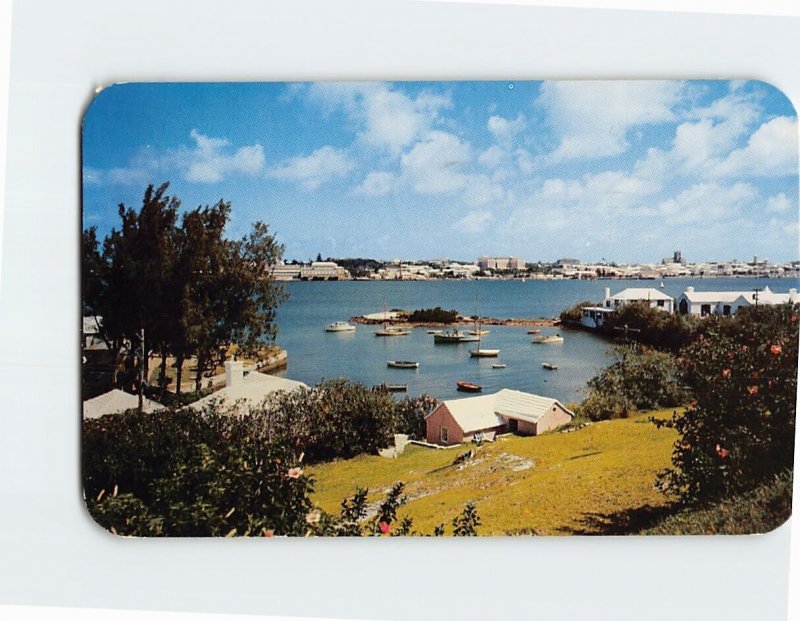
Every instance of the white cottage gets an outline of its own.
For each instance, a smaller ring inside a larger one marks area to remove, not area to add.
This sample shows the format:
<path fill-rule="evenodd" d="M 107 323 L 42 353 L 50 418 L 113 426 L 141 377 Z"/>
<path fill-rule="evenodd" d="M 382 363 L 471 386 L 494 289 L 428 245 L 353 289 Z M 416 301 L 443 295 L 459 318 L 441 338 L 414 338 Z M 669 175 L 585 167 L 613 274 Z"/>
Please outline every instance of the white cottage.
<path fill-rule="evenodd" d="M 631 303 L 645 303 L 654 308 L 672 313 L 674 302 L 672 298 L 659 290 L 654 288 L 627 288 L 612 296 L 610 294 L 610 288 L 606 287 L 604 291 L 604 300 L 602 306 L 582 307 L 581 324 L 585 327 L 594 329 L 602 326 L 607 315 Z"/>
<path fill-rule="evenodd" d="M 788 293 L 774 293 L 767 286 L 762 290 L 736 291 L 695 291 L 694 287 L 689 286 L 677 299 L 677 313 L 701 316 L 707 316 L 713 314 L 728 316 L 735 315 L 740 308 L 758 304 L 768 305 L 800 302 L 797 289 L 790 289 Z"/>

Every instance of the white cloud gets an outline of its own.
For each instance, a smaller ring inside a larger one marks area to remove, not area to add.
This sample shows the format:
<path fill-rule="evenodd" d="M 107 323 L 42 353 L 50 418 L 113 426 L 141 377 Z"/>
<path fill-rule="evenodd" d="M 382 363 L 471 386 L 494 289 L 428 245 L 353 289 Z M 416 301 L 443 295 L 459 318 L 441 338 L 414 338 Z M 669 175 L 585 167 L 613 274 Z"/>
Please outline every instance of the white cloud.
<path fill-rule="evenodd" d="M 746 146 L 733 152 L 715 168 L 715 174 L 722 176 L 744 175 L 761 176 L 779 176 L 797 174 L 798 168 L 798 131 L 796 119 L 787 117 L 777 117 L 762 124 L 750 137 Z"/>
<path fill-rule="evenodd" d="M 792 208 L 792 201 L 783 193 L 770 197 L 767 202 L 766 211 L 770 213 L 782 213 L 786 212 Z"/>
<path fill-rule="evenodd" d="M 186 154 L 188 162 L 185 178 L 189 181 L 204 183 L 213 183 L 222 181 L 230 172 L 252 175 L 259 173 L 263 168 L 265 160 L 263 147 L 259 144 L 242 147 L 230 154 L 230 141 L 226 139 L 208 137 L 193 129 L 190 135 L 196 144 L 196 148 Z"/>
<path fill-rule="evenodd" d="M 506 158 L 506 151 L 498 145 L 492 145 L 484 151 L 478 156 L 478 162 L 489 168 L 496 168 L 500 166 Z"/>
<path fill-rule="evenodd" d="M 311 97 L 329 109 L 342 108 L 359 124 L 358 138 L 369 145 L 385 148 L 395 155 L 408 146 L 433 127 L 439 116 L 440 111 L 451 107 L 452 103 L 449 97 L 428 92 L 422 92 L 413 98 L 388 85 L 380 83 L 315 83 L 308 88 Z"/>
<path fill-rule="evenodd" d="M 758 191 L 752 185 L 745 183 L 736 183 L 730 186 L 724 186 L 714 183 L 699 183 L 691 186 L 674 197 L 662 201 L 655 206 L 655 213 L 668 219 L 673 224 L 705 223 L 706 224 L 718 221 L 730 221 L 741 215 L 748 215 L 758 208 Z"/>
<path fill-rule="evenodd" d="M 455 228 L 463 232 L 471 234 L 478 234 L 484 232 L 493 218 L 491 213 L 487 211 L 472 211 L 454 224 Z"/>
<path fill-rule="evenodd" d="M 672 121 L 676 118 L 673 108 L 678 102 L 683 84 L 677 81 L 602 81 L 544 82 L 536 103 L 544 108 L 550 125 L 558 144 L 549 157 L 550 162 L 556 163 L 574 159 L 591 159 L 621 154 L 629 148 L 627 134 L 630 129 L 646 124 Z"/>
<path fill-rule="evenodd" d="M 488 119 L 487 128 L 492 134 L 497 142 L 502 145 L 507 147 L 511 145 L 516 136 L 525 129 L 526 125 L 525 118 L 521 113 L 513 121 L 500 116 L 492 116 Z"/>
<path fill-rule="evenodd" d="M 505 194 L 503 187 L 486 175 L 470 175 L 467 180 L 463 198 L 468 205 L 476 207 L 486 205 L 491 203 L 496 204 L 504 200 Z"/>
<path fill-rule="evenodd" d="M 353 190 L 353 194 L 373 197 L 382 196 L 390 193 L 395 189 L 396 177 L 393 173 L 385 172 L 370 172 L 365 178 L 362 183 Z"/>
<path fill-rule="evenodd" d="M 103 171 L 88 166 L 84 166 L 82 172 L 82 176 L 83 184 L 88 185 L 100 185 L 103 180 Z"/>
<path fill-rule="evenodd" d="M 268 174 L 275 178 L 299 182 L 307 190 L 315 190 L 323 183 L 338 177 L 342 177 L 348 174 L 354 167 L 353 163 L 344 152 L 326 144 L 307 156 L 297 156 L 285 160 L 271 169 Z"/>
<path fill-rule="evenodd" d="M 402 156 L 401 165 L 404 174 L 415 191 L 423 193 L 439 193 L 452 192 L 464 188 L 469 178 L 460 170 L 470 159 L 470 146 L 453 134 L 440 131 L 431 131 L 407 153 Z"/>

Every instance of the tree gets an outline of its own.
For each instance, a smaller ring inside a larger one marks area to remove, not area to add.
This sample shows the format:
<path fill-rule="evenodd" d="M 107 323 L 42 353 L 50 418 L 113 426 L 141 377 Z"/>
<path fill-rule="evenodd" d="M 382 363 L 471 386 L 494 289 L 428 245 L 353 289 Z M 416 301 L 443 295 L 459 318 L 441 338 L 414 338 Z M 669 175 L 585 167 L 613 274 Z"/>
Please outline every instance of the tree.
<path fill-rule="evenodd" d="M 694 339 L 680 354 L 685 375 L 695 397 L 686 411 L 676 413 L 664 424 L 677 430 L 679 437 L 673 448 L 672 468 L 662 473 L 659 482 L 660 488 L 687 503 L 704 503 L 745 491 L 785 471 L 791 471 L 793 462 L 797 388 L 798 341 L 798 305 L 785 304 L 781 306 L 763 306 L 740 309 L 735 317 L 715 317 L 708 320 Z"/>
<path fill-rule="evenodd" d="M 579 408 L 579 413 L 593 420 L 600 420 L 614 418 L 623 418 L 638 410 L 646 410 L 661 407 L 673 407 L 685 402 L 687 396 L 682 384 L 674 357 L 670 354 L 638 346 L 632 347 L 620 346 L 614 350 L 619 359 L 589 381 L 589 394 Z"/>

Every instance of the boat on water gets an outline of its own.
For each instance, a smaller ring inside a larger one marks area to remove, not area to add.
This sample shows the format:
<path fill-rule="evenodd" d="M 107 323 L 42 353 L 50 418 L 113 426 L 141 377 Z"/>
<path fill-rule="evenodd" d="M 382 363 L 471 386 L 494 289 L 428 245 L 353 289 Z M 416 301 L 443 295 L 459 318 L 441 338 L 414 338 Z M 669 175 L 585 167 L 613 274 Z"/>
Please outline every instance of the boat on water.
<path fill-rule="evenodd" d="M 408 387 L 407 384 L 382 384 L 374 387 L 377 389 L 384 389 L 390 392 L 407 392 Z"/>
<path fill-rule="evenodd" d="M 374 333 L 376 337 L 406 336 L 410 334 L 410 329 L 400 326 L 388 325 L 386 321 L 384 321 L 383 328 L 375 331 Z M 386 299 L 384 296 L 384 319 L 389 316 Z"/>
<path fill-rule="evenodd" d="M 527 331 L 527 334 L 532 334 L 530 335 L 542 333 L 541 332 L 541 330 L 537 328 L 536 329 L 532 329 Z"/>
<path fill-rule="evenodd" d="M 410 334 L 410 330 L 401 326 L 385 326 L 385 327 L 374 332 L 375 336 L 381 337 L 400 336 L 405 336 Z"/>
<path fill-rule="evenodd" d="M 502 363 L 496 363 L 492 364 L 492 366 L 493 369 L 502 369 L 506 368 L 506 364 Z"/>
<path fill-rule="evenodd" d="M 558 366 L 552 363 L 546 362 L 541 364 L 544 369 L 551 370 L 557 370 Z"/>
<path fill-rule="evenodd" d="M 480 329 L 475 329 L 477 330 L 472 330 L 467 332 L 467 334 L 475 336 L 483 336 L 489 334 L 490 330 Z"/>
<path fill-rule="evenodd" d="M 433 334 L 435 344 L 455 344 L 465 342 L 474 342 L 479 340 L 479 336 L 466 333 L 457 329 L 452 329 L 450 330 L 443 330 Z"/>
<path fill-rule="evenodd" d="M 330 332 L 351 332 L 356 330 L 356 326 L 343 321 L 336 321 L 326 326 L 325 331 Z"/>
<path fill-rule="evenodd" d="M 406 369 L 415 369 L 419 368 L 419 362 L 415 361 L 401 360 L 387 360 L 387 366 L 391 368 Z"/>
<path fill-rule="evenodd" d="M 541 335 L 533 337 L 532 343 L 537 344 L 560 344 L 564 342 L 564 338 L 558 334 L 553 335 Z"/>
<path fill-rule="evenodd" d="M 437 335 L 435 334 L 440 334 L 444 331 L 443 330 L 435 329 L 431 329 L 427 331 L 428 334 Z"/>
<path fill-rule="evenodd" d="M 489 331 L 482 330 L 481 327 L 480 316 L 476 313 L 477 322 L 475 330 L 472 333 L 477 335 L 478 339 L 478 345 L 476 349 L 469 351 L 471 357 L 476 358 L 483 358 L 496 357 L 500 354 L 500 349 L 487 349 L 481 347 L 481 336 Z M 476 308 L 477 306 L 477 296 L 476 298 Z"/>
<path fill-rule="evenodd" d="M 471 382 L 461 380 L 456 382 L 457 390 L 463 392 L 471 392 L 473 393 L 482 391 L 482 386 L 476 384 Z"/>

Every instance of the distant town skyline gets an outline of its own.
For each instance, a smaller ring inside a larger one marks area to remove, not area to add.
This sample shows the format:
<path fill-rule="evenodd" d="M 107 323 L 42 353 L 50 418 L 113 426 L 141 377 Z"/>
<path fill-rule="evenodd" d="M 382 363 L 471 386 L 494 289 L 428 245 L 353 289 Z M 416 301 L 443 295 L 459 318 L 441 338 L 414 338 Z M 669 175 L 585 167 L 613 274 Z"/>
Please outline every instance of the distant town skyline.
<path fill-rule="evenodd" d="M 570 256 L 586 262 L 655 263 L 679 249 L 692 262 L 748 260 L 757 255 L 779 263 L 798 259 L 798 156 L 796 112 L 783 94 L 767 83 L 751 81 L 683 81 L 525 82 L 146 84 L 123 84 L 104 89 L 90 105 L 83 124 L 84 227 L 96 226 L 101 237 L 118 225 L 117 204 L 139 208 L 146 185 L 170 181 L 170 190 L 188 208 L 224 199 L 233 205 L 229 236 L 242 236 L 254 220 L 266 221 L 286 249 L 286 259 L 306 260 L 315 256 L 475 260 L 479 255 L 520 257 L 527 261 L 553 261 Z"/>

